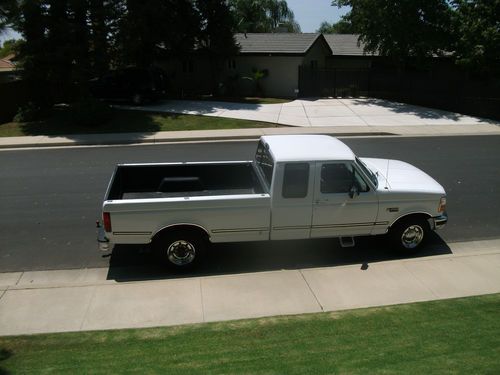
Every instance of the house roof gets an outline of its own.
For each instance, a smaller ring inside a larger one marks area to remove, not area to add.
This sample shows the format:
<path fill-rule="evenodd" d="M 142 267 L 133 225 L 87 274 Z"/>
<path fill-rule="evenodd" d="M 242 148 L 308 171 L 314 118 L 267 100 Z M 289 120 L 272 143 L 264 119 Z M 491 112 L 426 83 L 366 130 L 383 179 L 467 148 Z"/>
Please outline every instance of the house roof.
<path fill-rule="evenodd" d="M 361 42 L 358 43 L 359 34 L 323 34 L 326 40 L 332 50 L 334 56 L 363 56 L 364 52 L 363 54 L 365 44 Z M 375 53 L 371 55 L 379 55 Z"/>
<path fill-rule="evenodd" d="M 15 69 L 15 65 L 10 61 L 5 59 L 0 59 L 0 71 L 8 71 L 13 70 Z"/>
<path fill-rule="evenodd" d="M 331 34 L 309 33 L 239 33 L 235 35 L 237 44 L 240 45 L 240 54 L 305 54 L 319 38 L 324 39 L 331 50 L 333 56 L 364 56 L 364 43 L 360 42 L 358 46 L 359 34 Z M 378 55 L 376 53 L 371 55 Z"/>
<path fill-rule="evenodd" d="M 0 59 L 0 71 L 11 71 L 15 69 L 15 64 L 12 60 L 16 57 L 15 56 L 14 54 L 10 54 Z"/>
<path fill-rule="evenodd" d="M 240 46 L 240 53 L 245 54 L 259 54 L 263 53 L 286 54 L 305 54 L 318 39 L 318 38 L 322 38 L 322 34 L 318 33 L 239 33 L 235 35 L 237 44 Z"/>

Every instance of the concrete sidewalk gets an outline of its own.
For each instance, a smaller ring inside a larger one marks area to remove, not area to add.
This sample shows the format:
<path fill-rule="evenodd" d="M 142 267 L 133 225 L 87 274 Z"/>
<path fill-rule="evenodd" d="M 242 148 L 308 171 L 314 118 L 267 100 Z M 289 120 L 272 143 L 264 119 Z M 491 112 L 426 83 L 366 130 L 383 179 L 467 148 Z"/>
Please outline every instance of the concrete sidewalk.
<path fill-rule="evenodd" d="M 256 273 L 119 283 L 114 280 L 107 280 L 108 270 L 104 268 L 60 271 L 17 272 L 0 274 L 0 335 L 7 335 L 160 326 L 251 318 L 267 316 L 321 312 L 495 293 L 500 292 L 500 240 L 448 244 L 453 254 L 373 263 L 363 267 L 357 264 L 324 268 L 298 269 Z"/>

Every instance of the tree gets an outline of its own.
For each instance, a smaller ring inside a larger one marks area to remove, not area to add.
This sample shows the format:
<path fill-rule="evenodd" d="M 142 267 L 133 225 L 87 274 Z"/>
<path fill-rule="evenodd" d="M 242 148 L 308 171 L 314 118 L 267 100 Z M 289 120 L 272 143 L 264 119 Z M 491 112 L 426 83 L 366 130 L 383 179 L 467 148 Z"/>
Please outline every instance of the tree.
<path fill-rule="evenodd" d="M 120 21 L 119 29 L 119 37 L 120 59 L 122 64 L 132 64 L 140 66 L 149 66 L 154 62 L 160 48 L 168 53 L 182 54 L 192 49 L 200 27 L 200 19 L 191 0 L 152 0 L 145 2 L 138 0 L 127 0 L 124 15 Z"/>
<path fill-rule="evenodd" d="M 13 13 L 17 10 L 17 1 L 15 0 L 3 0 L 0 4 L 0 34 L 2 34 L 8 27 L 11 22 L 13 17 Z"/>
<path fill-rule="evenodd" d="M 14 53 L 15 54 L 17 54 L 21 44 L 22 44 L 22 40 L 16 39 L 10 39 L 4 41 L 3 45 L 0 49 L 0 58 L 2 58 Z"/>
<path fill-rule="evenodd" d="M 30 100 L 41 105 L 47 105 L 50 100 L 44 91 L 47 87 L 48 78 L 47 73 L 46 39 L 45 11 L 41 0 L 27 0 L 20 3 L 19 7 L 18 18 L 12 22 L 20 32 L 24 40 L 20 47 L 20 58 L 23 69 L 23 76 L 25 80 L 30 88 L 29 92 Z"/>
<path fill-rule="evenodd" d="M 109 3 L 102 0 L 89 0 L 89 17 L 90 25 L 89 36 L 90 62 L 93 73 L 99 76 L 103 74 L 109 70 L 110 56 L 108 40 L 108 35 L 110 31 L 108 25 L 114 13 L 110 12 Z"/>
<path fill-rule="evenodd" d="M 335 23 L 331 23 L 331 24 L 326 21 L 322 22 L 317 32 L 325 34 L 358 34 L 359 30 L 351 23 L 351 21 L 342 17 L 339 21 Z"/>
<path fill-rule="evenodd" d="M 383 56 L 388 56 L 400 62 L 405 62 L 412 58 L 422 59 L 435 55 L 440 55 L 449 50 L 451 42 L 450 30 L 452 10 L 447 0 L 401 0 L 396 2 L 392 0 L 333 0 L 332 5 L 337 7 L 350 6 L 352 10 L 343 17 L 356 27 L 360 34 L 360 40 L 365 43 L 365 52 L 377 52 Z"/>
<path fill-rule="evenodd" d="M 465 0 L 455 0 L 453 3 L 454 8 L 453 17 L 453 33 L 455 37 L 455 50 L 458 63 L 480 71 L 487 71 L 498 70 L 500 65 L 500 0 L 476 0 L 472 2 Z"/>
<path fill-rule="evenodd" d="M 236 28 L 235 20 L 231 11 L 225 0 L 197 0 L 196 5 L 201 21 L 201 26 L 199 31 L 198 42 L 199 46 L 203 49 L 214 55 L 226 57 L 233 55 L 237 52 L 234 36 L 234 31 Z"/>
<path fill-rule="evenodd" d="M 225 0 L 197 0 L 196 7 L 199 13 L 201 27 L 197 39 L 200 51 L 204 51 L 208 55 L 210 64 L 212 93 L 217 91 L 217 83 L 216 78 L 222 64 L 223 60 L 230 56 L 234 56 L 238 50 L 234 39 L 235 21 L 230 9 Z"/>
<path fill-rule="evenodd" d="M 293 12 L 288 6 L 285 0 L 230 0 L 232 10 L 236 20 L 237 32 L 272 32 L 277 31 L 281 28 L 285 28 L 289 32 L 300 32 L 300 27 L 294 18 Z"/>
<path fill-rule="evenodd" d="M 19 46 L 19 61 L 23 68 L 24 78 L 30 88 L 31 100 L 39 104 L 50 104 L 56 101 L 68 102 L 75 99 L 84 99 L 89 95 L 88 84 L 91 77 L 105 74 L 111 67 L 117 68 L 129 65 L 148 67 L 163 57 L 181 57 L 198 49 L 208 53 L 215 68 L 220 59 L 237 52 L 234 39 L 235 23 L 231 9 L 226 0 L 150 0 L 146 2 L 138 0 L 0 0 L 0 27 L 12 27 L 24 37 Z M 282 17 L 285 7 L 275 11 L 277 18 Z"/>
<path fill-rule="evenodd" d="M 68 17 L 69 5 L 67 0 L 51 0 L 47 2 L 48 8 L 45 19 L 47 30 L 47 39 L 45 45 L 45 52 L 48 63 L 47 67 L 47 78 L 52 90 L 52 95 L 56 98 L 61 98 L 67 95 L 71 88 L 72 76 L 71 78 L 72 62 L 71 49 L 72 41 L 70 38 L 70 22 Z"/>

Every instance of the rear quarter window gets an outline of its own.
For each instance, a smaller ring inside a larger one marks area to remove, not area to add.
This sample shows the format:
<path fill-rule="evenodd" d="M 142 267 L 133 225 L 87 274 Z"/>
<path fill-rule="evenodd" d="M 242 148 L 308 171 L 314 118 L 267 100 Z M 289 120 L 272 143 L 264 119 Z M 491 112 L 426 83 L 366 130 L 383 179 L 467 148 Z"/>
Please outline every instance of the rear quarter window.
<path fill-rule="evenodd" d="M 282 194 L 283 198 L 305 198 L 308 192 L 309 172 L 309 163 L 289 163 L 285 165 L 283 183 Z"/>

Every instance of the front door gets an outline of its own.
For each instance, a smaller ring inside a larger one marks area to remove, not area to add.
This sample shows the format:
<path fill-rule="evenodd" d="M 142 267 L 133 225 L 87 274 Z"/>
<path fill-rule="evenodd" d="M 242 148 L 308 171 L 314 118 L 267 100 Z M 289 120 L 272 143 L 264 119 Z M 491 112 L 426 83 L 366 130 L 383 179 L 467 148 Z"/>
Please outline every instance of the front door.
<path fill-rule="evenodd" d="M 317 162 L 315 166 L 316 170 L 313 204 L 313 216 L 311 232 L 311 237 L 357 236 L 370 234 L 375 224 L 378 212 L 378 199 L 375 190 L 365 179 L 352 162 L 346 161 L 340 162 Z"/>

